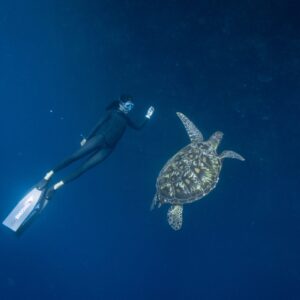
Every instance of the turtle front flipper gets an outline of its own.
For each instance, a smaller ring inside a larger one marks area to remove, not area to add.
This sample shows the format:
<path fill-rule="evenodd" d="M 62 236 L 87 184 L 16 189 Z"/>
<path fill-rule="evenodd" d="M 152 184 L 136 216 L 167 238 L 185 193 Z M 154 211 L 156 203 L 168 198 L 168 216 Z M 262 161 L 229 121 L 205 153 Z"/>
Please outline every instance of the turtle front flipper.
<path fill-rule="evenodd" d="M 172 205 L 168 210 L 167 214 L 168 220 L 169 225 L 175 230 L 180 230 L 182 226 L 183 220 L 183 215 L 182 217 L 183 210 L 183 206 L 181 205 Z"/>
<path fill-rule="evenodd" d="M 203 140 L 203 136 L 202 134 L 196 126 L 183 114 L 179 112 L 176 112 L 177 116 L 179 117 L 183 124 L 187 132 L 192 143 L 195 142 L 202 142 Z"/>
<path fill-rule="evenodd" d="M 245 158 L 244 158 L 239 154 L 233 151 L 227 150 L 225 151 L 223 151 L 220 155 L 219 157 L 222 159 L 227 158 L 237 159 L 243 161 L 245 161 Z"/>

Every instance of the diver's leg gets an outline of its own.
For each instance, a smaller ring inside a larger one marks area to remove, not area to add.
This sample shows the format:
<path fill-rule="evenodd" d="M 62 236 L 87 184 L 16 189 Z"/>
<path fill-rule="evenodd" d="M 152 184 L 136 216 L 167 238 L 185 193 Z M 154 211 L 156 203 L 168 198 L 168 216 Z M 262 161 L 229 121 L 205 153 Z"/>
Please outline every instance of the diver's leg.
<path fill-rule="evenodd" d="M 69 157 L 65 160 L 56 166 L 53 170 L 53 172 L 56 172 L 68 166 L 72 163 L 80 159 L 98 149 L 102 146 L 104 142 L 104 138 L 101 136 L 95 136 L 90 140 L 83 146 Z"/>
<path fill-rule="evenodd" d="M 105 142 L 104 137 L 101 135 L 97 135 L 88 141 L 78 150 L 74 153 L 68 158 L 59 164 L 45 175 L 44 177 L 36 186 L 37 189 L 42 190 L 46 189 L 48 187 L 50 180 L 55 173 L 60 170 L 66 167 L 72 163 L 82 158 L 87 155 L 97 151 Z"/>
<path fill-rule="evenodd" d="M 111 154 L 112 150 L 112 148 L 107 147 L 98 151 L 93 155 L 85 162 L 83 163 L 81 167 L 80 167 L 74 172 L 63 180 L 65 184 L 66 183 L 71 182 L 83 174 L 90 169 L 103 161 Z"/>
<path fill-rule="evenodd" d="M 113 149 L 113 148 L 106 147 L 98 151 L 93 155 L 76 170 L 71 174 L 48 189 L 47 193 L 46 198 L 50 199 L 54 191 L 58 190 L 60 188 L 67 183 L 68 183 L 74 180 L 86 172 L 93 167 L 105 160 L 111 153 Z"/>
<path fill-rule="evenodd" d="M 41 189 L 45 188 L 48 184 L 52 176 L 58 171 L 68 166 L 72 163 L 82 158 L 87 155 L 92 153 L 96 151 L 105 143 L 104 138 L 102 135 L 98 135 L 87 141 L 85 145 L 83 146 L 69 157 L 65 160 L 59 164 L 45 175 L 43 179 L 37 185 L 39 189 Z"/>

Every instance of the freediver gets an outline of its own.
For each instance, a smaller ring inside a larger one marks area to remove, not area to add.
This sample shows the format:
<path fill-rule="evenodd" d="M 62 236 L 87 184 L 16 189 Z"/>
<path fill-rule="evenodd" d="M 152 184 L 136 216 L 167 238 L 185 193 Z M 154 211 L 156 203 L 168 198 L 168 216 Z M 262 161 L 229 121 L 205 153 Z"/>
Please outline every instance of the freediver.
<path fill-rule="evenodd" d="M 144 127 L 153 114 L 154 110 L 152 106 L 148 109 L 144 120 L 139 124 L 135 122 L 130 118 L 129 114 L 135 106 L 130 95 L 121 95 L 119 99 L 109 104 L 106 108 L 106 112 L 87 137 L 82 139 L 81 146 L 78 150 L 47 173 L 44 177 L 19 203 L 3 223 L 5 225 L 16 232 L 25 222 L 35 214 L 41 211 L 52 197 L 54 192 L 83 174 L 93 167 L 99 164 L 107 158 L 112 152 L 128 127 L 138 130 Z M 82 158 L 87 158 L 75 171 L 61 180 L 50 186 L 50 179 L 59 171 Z"/>
<path fill-rule="evenodd" d="M 128 126 L 136 130 L 142 129 L 151 117 L 154 111 L 153 107 L 149 108 L 142 123 L 138 124 L 133 121 L 129 116 L 129 114 L 135 106 L 130 95 L 121 95 L 118 101 L 114 101 L 106 107 L 106 113 L 99 121 L 87 137 L 81 141 L 81 148 L 46 174 L 37 187 L 39 189 L 47 189 L 45 195 L 45 199 L 48 200 L 52 197 L 53 193 L 64 185 L 74 180 L 93 167 L 105 160 L 113 151 Z M 54 174 L 70 165 L 74 162 L 89 155 L 91 155 L 81 166 L 67 177 L 48 188 L 47 187 L 50 180 Z"/>

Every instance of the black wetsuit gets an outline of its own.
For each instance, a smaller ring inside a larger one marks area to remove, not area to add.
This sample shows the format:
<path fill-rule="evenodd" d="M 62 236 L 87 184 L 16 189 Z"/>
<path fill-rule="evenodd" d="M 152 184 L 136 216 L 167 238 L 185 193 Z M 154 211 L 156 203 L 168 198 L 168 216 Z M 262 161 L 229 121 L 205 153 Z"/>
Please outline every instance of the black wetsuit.
<path fill-rule="evenodd" d="M 128 126 L 137 130 L 142 129 L 148 120 L 147 117 L 141 124 L 137 124 L 130 119 L 128 115 L 124 113 L 115 107 L 108 110 L 102 119 L 97 123 L 95 127 L 86 139 L 86 143 L 76 152 L 53 169 L 54 173 L 66 167 L 72 163 L 84 157 L 88 156 L 87 160 L 76 170 L 71 174 L 62 180 L 65 184 L 79 177 L 88 170 L 101 162 L 109 156 L 120 139 Z"/>

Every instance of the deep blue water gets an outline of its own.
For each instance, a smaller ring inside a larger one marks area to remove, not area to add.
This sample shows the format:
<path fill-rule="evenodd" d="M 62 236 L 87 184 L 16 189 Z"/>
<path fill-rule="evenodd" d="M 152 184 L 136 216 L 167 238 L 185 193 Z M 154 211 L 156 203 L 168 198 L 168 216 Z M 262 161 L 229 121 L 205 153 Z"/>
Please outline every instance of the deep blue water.
<path fill-rule="evenodd" d="M 2 225 L 0 235 L 0 299 L 233 299 L 300 299 L 300 248 L 299 159 L 300 35 L 299 6 L 295 1 L 178 1 L 174 0 L 130 1 L 104 0 L 96 1 L 69 0 L 57 1 L 0 1 L 0 81 L 2 158 L 0 216 L 2 221 L 28 189 L 56 164 L 78 148 L 82 134 L 87 134 L 103 113 L 106 105 L 124 92 L 132 94 L 137 105 L 133 116 L 140 121 L 149 105 L 155 105 L 156 111 L 148 126 L 139 132 L 128 130 L 109 159 L 60 191 L 43 213 L 22 236 L 17 237 Z M 202 200 L 185 207 L 183 229 L 178 232 L 172 231 L 166 221 L 167 205 L 150 213 L 149 208 L 155 192 L 155 182 L 160 169 L 170 157 L 190 141 L 176 115 L 177 110 L 185 113 L 207 137 L 217 129 L 225 133 L 220 149 L 232 149 L 243 155 L 247 161 L 226 160 L 216 189 Z M 72 171 L 72 167 L 58 175 L 57 180 Z"/>

